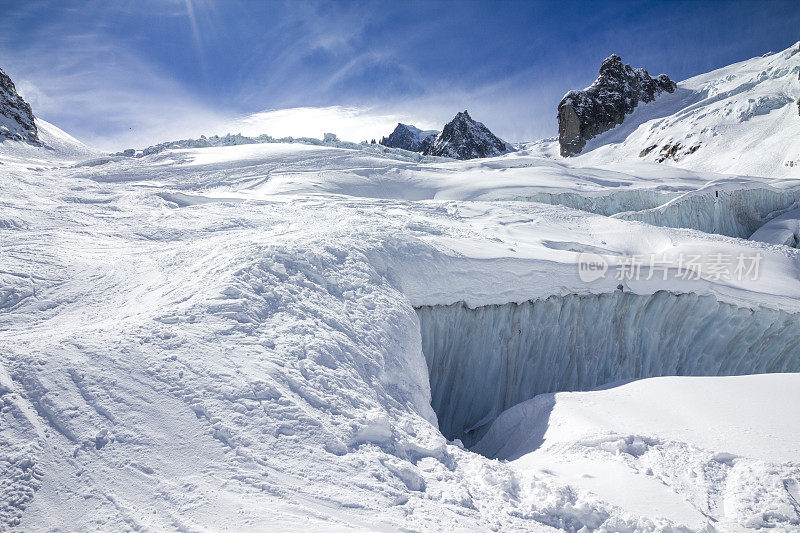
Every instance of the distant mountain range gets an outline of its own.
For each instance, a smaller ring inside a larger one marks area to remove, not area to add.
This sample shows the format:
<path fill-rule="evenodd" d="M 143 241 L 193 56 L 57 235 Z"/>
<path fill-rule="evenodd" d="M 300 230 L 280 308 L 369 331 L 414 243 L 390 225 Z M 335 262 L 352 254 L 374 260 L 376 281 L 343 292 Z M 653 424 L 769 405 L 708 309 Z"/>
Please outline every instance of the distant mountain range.
<path fill-rule="evenodd" d="M 664 74 L 652 78 L 646 70 L 625 65 L 619 55 L 610 55 L 601 65 L 597 79 L 586 89 L 567 92 L 558 107 L 558 144 L 555 152 L 548 147 L 551 140 L 534 143 L 546 157 L 579 157 L 593 165 L 602 166 L 610 161 L 637 159 L 701 170 L 758 176 L 785 173 L 792 176 L 800 163 L 800 48 L 797 44 L 790 48 L 738 63 L 677 83 Z M 414 125 L 399 123 L 393 132 L 379 141 L 380 145 L 427 155 L 465 160 L 496 156 L 516 150 L 463 110 L 439 131 L 418 129 Z M 88 149 L 58 129 L 35 117 L 30 106 L 17 91 L 9 76 L 0 69 L 0 140 L 12 140 L 35 146 L 62 146 L 78 155 Z M 117 155 L 143 156 L 174 148 L 221 146 L 267 142 L 294 142 L 323 143 L 344 148 L 357 148 L 360 144 L 316 139 L 276 139 L 268 135 L 250 137 L 226 135 L 167 142 L 141 150 L 129 149 Z"/>
<path fill-rule="evenodd" d="M 429 151 L 433 141 L 440 132 L 436 130 L 421 130 L 411 125 L 399 123 L 394 131 L 388 136 L 380 139 L 379 144 L 389 147 L 398 148 L 414 152 L 422 152 Z"/>
<path fill-rule="evenodd" d="M 457 113 L 454 118 L 444 126 L 441 132 L 433 130 L 423 131 L 413 126 L 400 123 L 390 135 L 381 139 L 380 144 L 388 147 L 399 148 L 428 155 L 453 158 L 462 160 L 494 156 L 513 151 L 513 147 L 495 135 L 482 123 L 473 120 L 466 111 Z"/>

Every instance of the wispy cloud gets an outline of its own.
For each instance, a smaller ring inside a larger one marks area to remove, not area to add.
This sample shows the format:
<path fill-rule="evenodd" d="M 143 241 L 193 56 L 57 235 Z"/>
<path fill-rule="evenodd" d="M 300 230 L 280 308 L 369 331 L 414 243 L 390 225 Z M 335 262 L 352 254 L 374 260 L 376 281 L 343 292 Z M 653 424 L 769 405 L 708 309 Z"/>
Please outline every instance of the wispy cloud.
<path fill-rule="evenodd" d="M 141 0 L 130 2 L 98 0 L 35 0 L 0 2 L 0 64 L 12 77 L 40 116 L 94 146 L 112 149 L 146 145 L 165 140 L 251 128 L 253 133 L 319 136 L 325 129 L 353 141 L 385 135 L 397 121 L 438 128 L 463 108 L 506 140 L 528 140 L 556 134 L 555 108 L 565 91 L 590 84 L 602 59 L 613 51 L 632 63 L 679 79 L 772 49 L 780 49 L 795 41 L 800 14 L 791 0 L 772 0 L 769 10 L 750 9 L 746 3 L 732 3 L 722 11 L 716 3 L 690 3 L 677 11 L 668 3 L 633 3 L 622 0 L 595 3 L 587 10 L 582 2 L 429 2 L 274 0 Z M 746 31 L 735 32 L 740 20 L 747 20 Z M 251 119 L 236 118 L 256 113 Z"/>
<path fill-rule="evenodd" d="M 158 141 L 198 135 L 207 132 L 208 128 L 228 122 L 233 114 L 214 109 L 200 101 L 166 76 L 134 57 L 116 54 L 128 67 L 122 71 L 96 62 L 91 70 L 76 68 L 74 72 L 58 69 L 62 62 L 57 65 L 37 59 L 35 68 L 21 68 L 13 61 L 8 70 L 13 73 L 20 72 L 17 78 L 20 92 L 31 103 L 36 115 L 56 124 L 68 128 L 70 133 L 92 146 L 111 150 L 131 146 L 147 145 Z"/>
<path fill-rule="evenodd" d="M 359 141 L 379 138 L 391 132 L 398 122 L 413 122 L 425 129 L 441 126 L 421 118 L 398 113 L 383 113 L 370 109 L 363 109 L 335 106 L 328 107 L 305 107 L 266 111 L 239 118 L 227 126 L 230 130 L 253 136 L 266 133 L 276 137 L 292 136 L 297 137 L 307 136 L 321 138 L 324 132 L 336 133 L 339 138 L 344 140 Z"/>
<path fill-rule="evenodd" d="M 112 150 L 128 146 L 140 146 L 163 140 L 202 134 L 208 127 L 230 121 L 235 114 L 209 105 L 190 92 L 167 71 L 148 61 L 121 42 L 113 42 L 104 30 L 102 21 L 97 21 L 95 30 L 74 32 L 66 21 L 56 20 L 33 28 L 29 39 L 21 41 L 5 31 L 0 37 L 0 50 L 4 68 L 15 82 L 19 90 L 32 106 L 36 115 L 68 130 L 70 134 L 95 147 Z M 53 46 L 54 39 L 46 35 L 57 35 L 57 47 Z"/>

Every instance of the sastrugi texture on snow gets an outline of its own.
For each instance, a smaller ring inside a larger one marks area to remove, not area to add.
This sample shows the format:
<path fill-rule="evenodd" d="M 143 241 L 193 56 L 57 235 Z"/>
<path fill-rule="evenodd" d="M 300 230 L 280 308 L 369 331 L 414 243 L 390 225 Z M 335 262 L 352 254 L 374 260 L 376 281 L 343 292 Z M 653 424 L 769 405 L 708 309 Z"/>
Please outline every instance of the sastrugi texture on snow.
<path fill-rule="evenodd" d="M 630 113 L 641 103 L 649 103 L 662 93 L 673 93 L 678 86 L 665 73 L 652 78 L 646 70 L 623 64 L 620 56 L 613 54 L 602 62 L 599 76 L 592 85 L 581 91 L 571 91 L 565 95 L 558 107 L 559 141 L 561 156 L 570 156 L 581 152 L 587 140 L 592 138 L 622 123 L 626 115 Z"/>
<path fill-rule="evenodd" d="M 14 140 L 25 141 L 34 144 L 41 144 L 38 136 L 38 132 L 31 106 L 19 95 L 14 84 L 8 75 L 0 68 L 0 138 L 4 137 Z"/>

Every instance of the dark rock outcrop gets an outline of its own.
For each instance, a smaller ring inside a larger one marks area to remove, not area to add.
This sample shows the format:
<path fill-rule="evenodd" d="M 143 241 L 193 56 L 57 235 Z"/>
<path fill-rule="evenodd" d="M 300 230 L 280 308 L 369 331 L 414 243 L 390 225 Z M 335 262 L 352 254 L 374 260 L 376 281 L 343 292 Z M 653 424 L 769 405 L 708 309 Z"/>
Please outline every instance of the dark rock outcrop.
<path fill-rule="evenodd" d="M 466 110 L 457 114 L 454 119 L 444 126 L 443 130 L 436 138 L 428 150 L 422 152 L 427 155 L 449 157 L 463 160 L 468 159 L 488 157 L 498 155 L 512 150 L 511 146 L 496 136 L 483 124 L 472 119 Z"/>
<path fill-rule="evenodd" d="M 630 113 L 641 103 L 649 103 L 662 93 L 674 93 L 677 84 L 664 74 L 652 78 L 646 70 L 623 64 L 619 56 L 612 55 L 602 62 L 598 78 L 592 85 L 581 91 L 571 91 L 565 95 L 558 107 L 559 140 L 561 156 L 568 156 L 580 153 L 588 140 L 622 123 L 626 115 Z"/>
<path fill-rule="evenodd" d="M 0 68 L 0 140 L 4 138 L 28 142 L 37 145 L 41 145 L 31 107 L 17 92 L 14 84 L 4 71 Z"/>
<path fill-rule="evenodd" d="M 419 145 L 418 151 L 424 154 L 429 154 L 438 135 L 438 132 L 434 132 L 433 134 L 428 135 L 423 138 Z"/>
<path fill-rule="evenodd" d="M 430 147 L 439 132 L 434 130 L 423 131 L 411 125 L 398 123 L 397 128 L 387 137 L 380 138 L 379 144 L 384 146 L 402 149 L 415 152 L 423 152 Z"/>

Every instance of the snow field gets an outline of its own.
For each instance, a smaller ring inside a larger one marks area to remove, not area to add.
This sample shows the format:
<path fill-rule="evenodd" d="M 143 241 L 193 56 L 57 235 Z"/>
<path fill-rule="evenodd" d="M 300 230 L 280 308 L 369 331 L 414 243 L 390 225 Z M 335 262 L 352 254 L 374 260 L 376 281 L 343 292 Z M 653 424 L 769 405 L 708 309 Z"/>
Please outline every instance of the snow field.
<path fill-rule="evenodd" d="M 796 112 L 766 93 L 796 97 L 796 55 L 788 50 L 685 82 L 673 98 L 636 111 L 622 127 L 598 138 L 592 151 L 571 160 L 553 158 L 546 141 L 498 158 L 457 163 L 365 148 L 276 143 L 167 151 L 134 159 L 94 154 L 53 129 L 54 151 L 3 144 L 0 185 L 0 524 L 9 529 L 182 530 L 413 530 L 724 531 L 766 527 L 790 532 L 798 527 L 798 374 L 714 378 L 672 377 L 644 379 L 591 392 L 547 392 L 663 373 L 727 374 L 796 369 L 796 313 L 800 311 L 799 252 L 773 240 L 743 240 L 792 208 L 798 197 L 784 158 L 796 158 Z M 623 283 L 609 276 L 587 285 L 578 278 L 579 256 L 590 251 L 614 266 L 633 254 L 762 253 L 762 275 L 752 280 L 630 280 Z M 642 143 L 692 140 L 698 130 L 699 151 L 661 164 L 639 155 Z M 440 426 L 486 431 L 472 451 L 442 435 Z M 564 335 L 573 319 L 585 327 Z M 496 390 L 477 379 L 494 378 Z"/>

